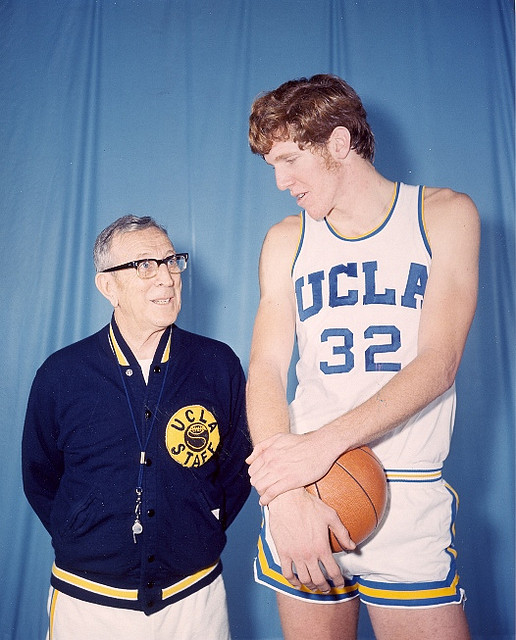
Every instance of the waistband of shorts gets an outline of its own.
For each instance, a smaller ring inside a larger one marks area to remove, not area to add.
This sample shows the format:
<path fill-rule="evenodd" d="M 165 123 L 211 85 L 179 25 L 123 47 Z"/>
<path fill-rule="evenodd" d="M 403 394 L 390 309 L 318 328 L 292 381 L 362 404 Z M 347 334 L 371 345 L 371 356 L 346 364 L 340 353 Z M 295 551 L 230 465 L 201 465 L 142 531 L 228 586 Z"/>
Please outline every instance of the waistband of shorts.
<path fill-rule="evenodd" d="M 105 605 L 133 609 L 142 609 L 139 603 L 141 592 L 137 589 L 128 589 L 115 587 L 90 580 L 78 575 L 60 568 L 54 563 L 52 569 L 52 585 L 58 590 L 83 600 Z M 213 565 L 164 587 L 160 590 L 161 602 L 154 607 L 159 609 L 173 601 L 181 599 L 205 586 L 214 580 L 222 572 L 222 566 L 220 560 Z"/>
<path fill-rule="evenodd" d="M 441 467 L 428 469 L 390 469 L 386 468 L 385 471 L 387 481 L 391 483 L 398 482 L 414 482 L 418 483 L 427 482 L 435 482 L 442 479 L 442 465 Z"/>

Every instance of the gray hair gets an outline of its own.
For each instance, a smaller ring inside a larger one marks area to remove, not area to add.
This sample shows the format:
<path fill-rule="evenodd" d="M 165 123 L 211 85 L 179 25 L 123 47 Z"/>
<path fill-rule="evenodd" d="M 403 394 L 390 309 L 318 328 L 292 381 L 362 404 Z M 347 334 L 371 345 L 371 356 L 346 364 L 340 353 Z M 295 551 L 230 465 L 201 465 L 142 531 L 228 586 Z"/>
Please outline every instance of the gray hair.
<path fill-rule="evenodd" d="M 110 267 L 110 251 L 112 242 L 115 235 L 152 228 L 157 229 L 162 232 L 168 237 L 166 229 L 160 225 L 152 218 L 148 216 L 139 217 L 134 215 L 127 215 L 117 219 L 102 231 L 97 237 L 94 246 L 93 253 L 93 257 L 96 273 L 100 272 Z"/>

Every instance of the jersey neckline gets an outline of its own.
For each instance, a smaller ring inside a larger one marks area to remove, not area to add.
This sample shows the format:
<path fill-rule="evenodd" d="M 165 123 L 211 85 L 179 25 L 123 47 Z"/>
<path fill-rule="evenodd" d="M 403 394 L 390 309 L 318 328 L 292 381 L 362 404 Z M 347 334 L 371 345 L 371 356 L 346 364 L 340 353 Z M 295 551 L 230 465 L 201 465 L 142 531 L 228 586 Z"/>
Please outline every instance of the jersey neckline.
<path fill-rule="evenodd" d="M 385 217 L 377 227 L 359 236 L 353 237 L 344 236 L 337 231 L 325 217 L 324 222 L 331 233 L 336 237 L 342 240 L 350 242 L 357 242 L 372 237 L 381 231 L 388 223 L 395 209 L 399 194 L 400 188 L 400 182 L 395 182 L 394 191 L 389 209 Z"/>

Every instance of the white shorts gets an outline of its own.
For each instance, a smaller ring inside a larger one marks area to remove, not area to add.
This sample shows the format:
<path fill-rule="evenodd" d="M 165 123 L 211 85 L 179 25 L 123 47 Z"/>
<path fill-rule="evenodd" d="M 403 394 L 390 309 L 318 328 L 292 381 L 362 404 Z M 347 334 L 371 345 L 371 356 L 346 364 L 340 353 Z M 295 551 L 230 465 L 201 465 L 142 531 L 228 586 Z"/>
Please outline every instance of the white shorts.
<path fill-rule="evenodd" d="M 333 588 L 329 594 L 295 588 L 281 575 L 281 568 L 268 523 L 268 510 L 264 510 L 264 519 L 258 545 L 258 554 L 254 564 L 256 581 L 287 595 L 323 604 L 333 604 L 357 597 L 369 605 L 393 607 L 431 607 L 462 602 L 465 597 L 455 568 L 456 552 L 453 545 L 458 497 L 454 490 L 443 481 L 440 469 L 429 470 L 388 472 L 389 498 L 385 517 L 376 532 L 353 552 L 334 554 L 347 584 L 342 588 Z"/>
<path fill-rule="evenodd" d="M 225 588 L 220 574 L 213 582 L 193 594 L 182 599 L 149 616 L 140 611 L 112 607 L 91 603 L 74 598 L 62 593 L 51 587 L 48 600 L 49 626 L 46 640 L 109 640 L 172 640 L 230 640 Z"/>

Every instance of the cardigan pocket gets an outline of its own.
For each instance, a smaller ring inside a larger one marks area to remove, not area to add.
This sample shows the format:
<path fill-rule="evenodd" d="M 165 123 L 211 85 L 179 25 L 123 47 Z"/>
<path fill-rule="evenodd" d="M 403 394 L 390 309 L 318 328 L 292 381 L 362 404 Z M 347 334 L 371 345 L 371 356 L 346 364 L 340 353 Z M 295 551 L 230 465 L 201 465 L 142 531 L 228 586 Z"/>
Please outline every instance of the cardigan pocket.
<path fill-rule="evenodd" d="M 89 532 L 94 525 L 97 519 L 95 505 L 97 501 L 96 491 L 92 491 L 80 500 L 74 503 L 62 503 L 55 508 L 52 513 L 53 533 L 63 541 L 69 541 L 74 538 L 84 535 Z"/>

